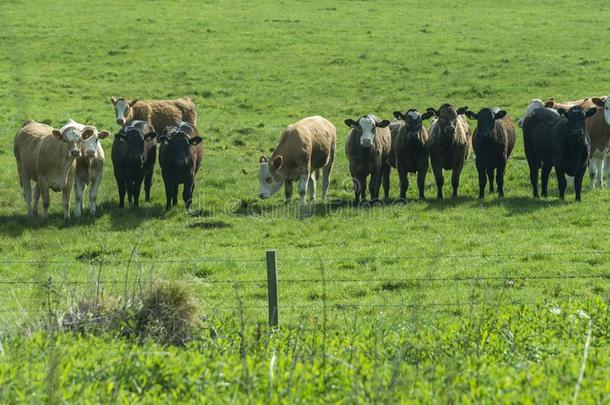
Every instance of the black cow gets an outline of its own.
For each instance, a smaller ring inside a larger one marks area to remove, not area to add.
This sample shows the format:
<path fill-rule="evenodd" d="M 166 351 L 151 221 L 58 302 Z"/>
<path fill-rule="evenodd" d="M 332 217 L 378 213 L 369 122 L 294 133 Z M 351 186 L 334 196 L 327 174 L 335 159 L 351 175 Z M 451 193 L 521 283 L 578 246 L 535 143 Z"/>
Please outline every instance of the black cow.
<path fill-rule="evenodd" d="M 514 147 L 516 142 L 516 134 L 513 122 L 507 115 L 506 111 L 498 109 L 483 108 L 477 113 L 467 110 L 465 114 L 471 119 L 477 120 L 477 127 L 474 132 L 472 143 L 476 158 L 475 164 L 478 172 L 479 182 L 479 199 L 484 198 L 487 179 L 489 179 L 490 193 L 494 192 L 493 182 L 495 173 L 498 192 L 500 198 L 504 197 L 504 177 L 507 162 Z"/>
<path fill-rule="evenodd" d="M 392 141 L 391 149 L 388 159 L 389 164 L 397 169 L 400 181 L 400 198 L 405 200 L 407 191 L 409 186 L 408 173 L 417 173 L 417 183 L 419 194 L 421 201 L 425 198 L 424 192 L 425 180 L 429 165 L 428 138 L 428 133 L 426 129 L 423 125 L 423 121 L 433 116 L 434 112 L 428 111 L 422 115 L 415 109 L 410 109 L 403 114 L 399 110 L 393 113 L 397 121 L 392 122 L 390 126 Z"/>
<path fill-rule="evenodd" d="M 172 126 L 168 126 L 159 140 L 161 144 L 159 156 L 159 161 L 165 186 L 166 200 L 166 210 L 177 204 L 178 188 L 180 184 L 184 184 L 183 193 L 183 198 L 187 210 L 190 206 L 192 201 L 192 196 L 195 186 L 196 175 L 200 167 L 203 156 L 202 138 L 194 125 L 186 122 L 181 122 Z"/>
<path fill-rule="evenodd" d="M 149 201 L 154 166 L 156 158 L 156 134 L 154 129 L 151 125 L 144 121 L 135 120 L 126 125 L 116 134 L 113 142 L 111 155 L 119 194 L 119 207 L 124 207 L 125 192 L 127 192 L 129 204 L 137 207 L 139 203 L 139 198 L 142 182 L 144 182 L 145 192 L 145 201 Z"/>
<path fill-rule="evenodd" d="M 581 194 L 582 182 L 590 152 L 590 141 L 585 126 L 585 119 L 592 116 L 596 113 L 596 108 L 586 109 L 579 106 L 575 106 L 567 110 L 561 108 L 557 110 L 560 115 L 546 108 L 540 108 L 533 111 L 525 120 L 523 125 L 524 143 L 525 152 L 530 171 L 530 177 L 534 197 L 539 197 L 538 190 L 538 170 L 542 168 L 542 197 L 548 197 L 548 180 L 551 169 L 555 167 L 558 182 L 560 198 L 564 199 L 566 186 L 566 174 L 574 177 L 574 187 L 577 201 L 581 201 Z"/>

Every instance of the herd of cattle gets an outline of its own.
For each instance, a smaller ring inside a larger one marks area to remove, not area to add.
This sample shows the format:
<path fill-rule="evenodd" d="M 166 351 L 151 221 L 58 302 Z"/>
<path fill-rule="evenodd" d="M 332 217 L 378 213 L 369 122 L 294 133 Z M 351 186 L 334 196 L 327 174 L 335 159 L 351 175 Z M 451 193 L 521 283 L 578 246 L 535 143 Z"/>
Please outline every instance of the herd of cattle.
<path fill-rule="evenodd" d="M 414 109 L 394 113 L 395 121 L 382 120 L 371 114 L 344 121 L 350 129 L 345 148 L 354 185 L 355 205 L 366 197 L 367 181 L 371 200 L 377 200 L 382 184 L 385 198 L 389 197 L 390 171 L 395 167 L 399 176 L 401 200 L 405 198 L 409 184 L 408 173 L 416 173 L 419 198 L 424 199 L 425 180 L 430 162 L 436 183 L 438 198 L 443 198 L 444 170 L 451 170 L 452 197 L 457 196 L 461 172 L 473 149 L 479 180 L 479 198 L 483 198 L 488 180 L 490 193 L 494 191 L 494 178 L 500 198 L 504 195 L 504 176 L 507 162 L 516 142 L 515 127 L 506 112 L 497 108 L 485 108 L 476 113 L 444 103 L 439 109 L 429 108 L 422 114 Z M 119 198 L 119 206 L 124 207 L 126 193 L 130 205 L 138 206 L 141 187 L 144 182 L 145 200 L 149 201 L 154 165 L 158 155 L 166 196 L 166 210 L 177 204 L 179 185 L 183 184 L 183 199 L 187 208 L 191 203 L 197 174 L 203 159 L 202 138 L 197 129 L 197 107 L 190 99 L 139 101 L 112 97 L 117 122 L 121 127 L 113 141 L 111 154 Z M 518 123 L 523 130 L 525 152 L 534 196 L 538 197 L 538 170 L 542 171 L 542 196 L 548 196 L 548 180 L 551 169 L 555 167 L 561 199 L 565 195 L 566 175 L 573 177 L 576 199 L 580 201 L 583 176 L 588 165 L 592 188 L 602 187 L 604 172 L 610 171 L 610 102 L 608 97 L 591 97 L 575 101 L 560 103 L 533 99 Z M 70 120 L 58 129 L 29 119 L 15 135 L 14 150 L 20 182 L 30 217 L 38 214 L 38 199 L 42 195 L 43 217 L 47 217 L 50 203 L 49 189 L 63 193 L 64 218 L 69 219 L 71 191 L 75 189 L 75 218 L 83 212 L 83 194 L 88 186 L 91 214 L 95 215 L 97 192 L 102 178 L 105 156 L 100 140 L 108 137 L 110 132 Z M 322 198 L 327 195 L 336 147 L 336 127 L 320 115 L 302 119 L 284 129 L 276 149 L 270 157 L 261 157 L 259 170 L 260 198 L 268 198 L 284 185 L 286 202 L 292 198 L 292 181 L 298 181 L 301 206 L 306 206 L 306 194 L 313 200 L 316 194 L 316 180 L 322 170 Z M 466 117 L 478 122 L 472 136 Z M 431 122 L 428 130 L 422 123 L 429 118 Z"/>

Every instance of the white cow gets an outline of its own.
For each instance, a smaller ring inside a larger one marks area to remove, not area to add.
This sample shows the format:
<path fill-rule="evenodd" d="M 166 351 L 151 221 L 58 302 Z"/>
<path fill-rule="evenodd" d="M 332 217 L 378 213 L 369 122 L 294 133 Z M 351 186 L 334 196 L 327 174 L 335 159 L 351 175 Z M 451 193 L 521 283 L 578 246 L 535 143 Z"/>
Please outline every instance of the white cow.
<path fill-rule="evenodd" d="M 83 141 L 80 146 L 81 154 L 76 160 L 75 191 L 75 210 L 74 215 L 76 219 L 80 217 L 84 206 L 83 195 L 86 187 L 89 186 L 89 206 L 91 215 L 96 215 L 96 200 L 98 189 L 102 179 L 104 162 L 105 157 L 103 148 L 99 140 L 107 138 L 110 134 L 108 131 L 98 131 L 96 127 L 78 123 L 70 119 L 61 130 L 71 127 L 76 128 L 82 132 L 83 136 Z"/>

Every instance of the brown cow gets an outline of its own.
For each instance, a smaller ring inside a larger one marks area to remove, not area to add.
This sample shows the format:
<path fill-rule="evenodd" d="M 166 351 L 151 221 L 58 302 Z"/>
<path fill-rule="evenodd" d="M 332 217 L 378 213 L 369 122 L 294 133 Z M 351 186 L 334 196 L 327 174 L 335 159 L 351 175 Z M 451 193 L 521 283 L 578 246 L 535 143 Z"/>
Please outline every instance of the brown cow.
<path fill-rule="evenodd" d="M 344 123 L 352 129 L 348 135 L 345 149 L 349 164 L 349 169 L 354 185 L 354 206 L 358 205 L 361 199 L 365 199 L 366 191 L 366 179 L 370 175 L 369 191 L 372 201 L 379 199 L 379 192 L 382 181 L 383 183 L 385 200 L 389 198 L 389 184 L 390 166 L 388 159 L 391 147 L 390 121 L 386 120 L 380 120 L 372 114 L 362 116 L 356 121 L 352 119 L 346 119 Z"/>
<path fill-rule="evenodd" d="M 49 189 L 63 192 L 63 202 L 64 216 L 67 221 L 71 218 L 69 209 L 71 192 L 73 187 L 76 167 L 75 161 L 81 154 L 80 146 L 83 137 L 89 137 L 95 131 L 89 126 L 82 130 L 75 126 L 67 125 L 60 130 L 34 121 L 28 120 L 16 134 L 14 142 L 14 151 L 21 185 L 28 210 L 28 216 L 36 216 L 39 196 L 42 195 L 43 205 L 43 218 L 47 218 L 50 202 Z M 33 194 L 33 206 L 31 183 L 32 179 L 36 183 Z"/>
<path fill-rule="evenodd" d="M 319 170 L 322 169 L 322 198 L 326 197 L 329 186 L 329 179 L 333 164 L 336 145 L 336 128 L 332 123 L 320 116 L 314 116 L 305 118 L 287 127 L 283 132 L 274 152 L 268 160 L 264 155 L 259 160 L 260 165 L 259 174 L 260 192 L 259 197 L 264 200 L 277 192 L 284 183 L 285 187 L 285 199 L 288 203 L 292 196 L 292 181 L 299 180 L 300 206 L 306 206 L 305 196 L 309 188 L 310 200 L 315 200 L 316 188 L 316 178 L 319 178 Z"/>
<path fill-rule="evenodd" d="M 437 110 L 428 107 L 427 111 L 433 112 L 437 118 L 433 121 L 429 129 L 430 138 L 428 143 L 429 147 L 431 163 L 435 178 L 437 187 L 437 199 L 443 199 L 443 186 L 444 182 L 443 169 L 448 170 L 452 170 L 452 197 L 456 198 L 458 194 L 459 181 L 464 165 L 470 154 L 471 146 L 471 133 L 467 122 L 463 115 L 467 111 L 468 107 L 464 107 L 457 109 L 452 104 L 444 104 Z"/>
<path fill-rule="evenodd" d="M 586 120 L 586 126 L 591 142 L 591 153 L 589 163 L 590 186 L 592 190 L 596 186 L 601 189 L 603 182 L 603 176 L 607 175 L 607 186 L 610 190 L 610 97 L 605 96 L 603 97 L 593 97 L 591 100 L 594 105 L 600 107 L 596 114 Z"/>
<path fill-rule="evenodd" d="M 197 125 L 197 107 L 188 96 L 174 100 L 150 100 L 146 101 L 130 100 L 123 98 L 118 98 L 112 97 L 111 100 L 115 108 L 116 120 L 119 125 L 123 126 L 134 120 L 138 120 L 145 121 L 152 125 L 155 131 L 160 134 L 164 131 L 166 127 L 176 124 L 182 121 Z"/>

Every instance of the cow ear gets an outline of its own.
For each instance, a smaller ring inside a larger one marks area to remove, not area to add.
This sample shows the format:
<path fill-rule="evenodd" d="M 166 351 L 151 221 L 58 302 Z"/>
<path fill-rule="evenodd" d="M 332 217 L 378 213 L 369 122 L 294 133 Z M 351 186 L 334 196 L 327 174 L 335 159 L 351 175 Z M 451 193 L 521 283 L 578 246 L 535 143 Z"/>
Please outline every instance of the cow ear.
<path fill-rule="evenodd" d="M 404 116 L 400 111 L 395 111 L 394 110 L 393 115 L 397 120 L 404 120 L 405 117 Z"/>
<path fill-rule="evenodd" d="M 112 104 L 116 104 L 117 100 L 113 95 L 111 98 L 111 100 Z"/>
<path fill-rule="evenodd" d="M 87 127 L 83 129 L 82 134 L 81 134 L 83 139 L 87 139 L 94 135 L 95 134 L 95 130 L 91 127 Z"/>
<path fill-rule="evenodd" d="M 196 136 L 194 137 L 189 139 L 189 144 L 192 145 L 197 145 L 202 142 L 202 137 L 198 136 Z"/>
<path fill-rule="evenodd" d="M 164 143 L 168 141 L 168 139 L 167 135 L 160 135 L 162 136 L 158 137 L 158 141 L 161 143 Z"/>
<path fill-rule="evenodd" d="M 57 139 L 59 140 L 63 140 L 62 132 L 58 129 L 53 129 L 52 131 L 52 135 Z"/>
<path fill-rule="evenodd" d="M 555 103 L 551 98 L 550 100 L 544 101 L 544 107 L 547 108 L 554 108 L 555 104 Z"/>
<path fill-rule="evenodd" d="M 281 168 L 283 162 L 283 158 L 280 154 L 279 156 L 277 156 L 273 159 L 272 164 L 273 168 L 277 170 Z"/>
<path fill-rule="evenodd" d="M 602 98 L 598 97 L 593 97 L 591 100 L 596 106 L 603 107 L 605 106 L 606 98 L 607 97 Z"/>
<path fill-rule="evenodd" d="M 378 128 L 385 128 L 390 125 L 390 121 L 388 120 L 387 120 L 376 121 L 375 126 Z"/>
<path fill-rule="evenodd" d="M 268 159 L 264 156 L 261 156 L 259 159 L 259 164 L 268 163 Z"/>
<path fill-rule="evenodd" d="M 473 120 L 476 120 L 477 118 L 477 114 L 471 111 L 466 111 L 465 114 L 467 117 Z"/>
<path fill-rule="evenodd" d="M 133 100 L 129 103 L 130 107 L 133 107 L 138 101 L 139 100 L 135 99 Z"/>
<path fill-rule="evenodd" d="M 150 132 L 143 136 L 146 141 L 154 140 L 153 139 L 157 138 L 157 134 L 154 132 Z"/>
<path fill-rule="evenodd" d="M 557 111 L 558 112 L 560 116 L 566 116 L 568 111 L 567 111 L 563 108 L 558 108 Z"/>
<path fill-rule="evenodd" d="M 421 115 L 422 121 L 431 118 L 434 114 L 434 112 L 430 111 L 428 111 Z"/>
<path fill-rule="evenodd" d="M 465 114 L 468 109 L 468 106 L 463 106 L 465 107 L 462 107 L 457 110 L 457 114 L 460 115 L 461 115 Z"/>
<path fill-rule="evenodd" d="M 591 117 L 597 112 L 597 108 L 593 107 L 586 111 L 585 116 L 587 118 Z"/>
<path fill-rule="evenodd" d="M 98 133 L 98 137 L 99 139 L 103 139 L 107 138 L 110 134 L 110 132 L 105 130 L 103 130 Z"/>
<path fill-rule="evenodd" d="M 495 120 L 498 120 L 504 118 L 507 114 L 508 113 L 504 110 L 499 110 L 501 111 L 496 112 L 494 116 Z"/>
<path fill-rule="evenodd" d="M 357 122 L 352 119 L 348 119 L 344 120 L 344 122 L 348 127 L 355 128 L 357 127 Z"/>
<path fill-rule="evenodd" d="M 438 116 L 438 113 L 434 108 L 430 107 L 426 109 L 426 111 L 432 113 L 432 115 L 437 116 Z"/>

